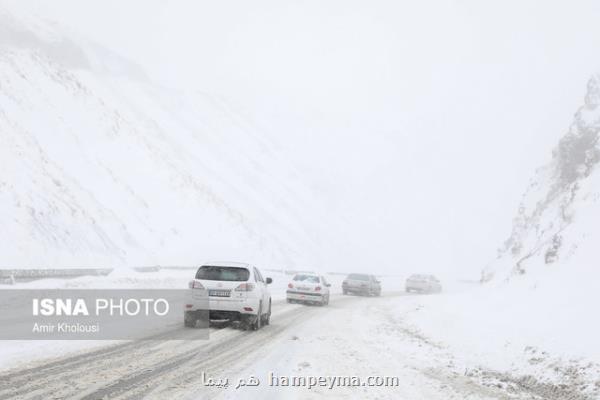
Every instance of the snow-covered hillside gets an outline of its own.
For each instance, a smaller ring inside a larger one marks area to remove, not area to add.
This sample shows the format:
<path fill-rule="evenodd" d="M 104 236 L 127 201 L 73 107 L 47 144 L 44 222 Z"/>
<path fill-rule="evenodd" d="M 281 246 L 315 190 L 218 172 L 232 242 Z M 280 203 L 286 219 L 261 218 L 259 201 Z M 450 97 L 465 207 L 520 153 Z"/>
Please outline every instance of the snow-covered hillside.
<path fill-rule="evenodd" d="M 567 274 L 577 275 L 584 280 L 591 278 L 590 273 L 599 276 L 597 261 L 600 256 L 600 233 L 597 222 L 600 215 L 600 172 L 596 167 L 600 159 L 600 148 L 598 144 L 600 129 L 600 75 L 595 75 L 589 81 L 584 105 L 575 114 L 574 121 L 569 130 L 554 150 L 551 162 L 538 170 L 523 198 L 511 235 L 500 251 L 498 258 L 484 273 L 484 280 L 494 277 L 504 279 L 515 275 L 528 274 L 538 275 L 549 271 L 562 270 Z"/>
<path fill-rule="evenodd" d="M 0 253 L 2 266 L 26 266 L 194 264 L 207 258 L 245 259 L 270 265 L 314 265 L 322 261 L 321 243 L 335 244 L 336 239 L 322 236 L 327 215 L 314 204 L 314 195 L 278 151 L 278 146 L 241 112 L 237 112 L 222 98 L 201 93 L 182 93 L 154 85 L 137 65 L 58 26 L 12 15 L 0 9 Z"/>

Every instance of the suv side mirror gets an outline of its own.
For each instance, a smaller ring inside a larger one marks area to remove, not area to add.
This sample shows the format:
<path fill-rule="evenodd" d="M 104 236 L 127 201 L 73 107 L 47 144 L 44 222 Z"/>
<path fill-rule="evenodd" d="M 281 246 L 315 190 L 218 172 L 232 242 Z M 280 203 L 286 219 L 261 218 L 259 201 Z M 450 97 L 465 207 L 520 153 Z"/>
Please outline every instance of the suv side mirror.
<path fill-rule="evenodd" d="M 266 284 L 271 284 L 273 282 L 272 278 L 268 277 L 266 279 Z"/>

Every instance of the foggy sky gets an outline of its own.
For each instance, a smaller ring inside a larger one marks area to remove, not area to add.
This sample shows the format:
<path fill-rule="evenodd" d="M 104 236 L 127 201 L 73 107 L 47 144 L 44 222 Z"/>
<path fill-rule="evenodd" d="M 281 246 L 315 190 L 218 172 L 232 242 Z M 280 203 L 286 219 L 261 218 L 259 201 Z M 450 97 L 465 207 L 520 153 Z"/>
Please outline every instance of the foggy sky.
<path fill-rule="evenodd" d="M 261 122 L 309 177 L 321 200 L 353 222 L 355 236 L 373 251 L 383 271 L 392 271 L 400 265 L 411 265 L 414 269 L 476 274 L 508 235 L 518 202 L 535 168 L 549 160 L 552 147 L 567 130 L 576 109 L 582 102 L 586 81 L 600 66 L 600 4 L 595 1 L 519 1 L 485 2 L 473 0 L 379 1 L 277 1 L 158 1 L 29 1 L 3 1 L 65 24 L 141 64 L 152 77 L 166 85 L 221 94 Z"/>

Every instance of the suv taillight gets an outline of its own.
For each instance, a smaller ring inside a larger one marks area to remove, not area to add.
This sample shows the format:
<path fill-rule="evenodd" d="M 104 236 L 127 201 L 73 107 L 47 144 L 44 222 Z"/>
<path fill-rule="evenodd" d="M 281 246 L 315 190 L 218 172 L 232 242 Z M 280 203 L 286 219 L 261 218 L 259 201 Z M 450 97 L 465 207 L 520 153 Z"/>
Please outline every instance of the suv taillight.
<path fill-rule="evenodd" d="M 193 281 L 190 281 L 188 286 L 189 286 L 190 289 L 204 289 L 204 286 L 199 282 L 195 280 L 191 280 Z"/>
<path fill-rule="evenodd" d="M 321 287 L 320 286 L 316 286 L 315 289 L 315 291 L 320 291 L 321 289 Z"/>
<path fill-rule="evenodd" d="M 292 289 L 294 287 L 292 283 L 289 283 L 288 286 L 288 288 Z"/>
<path fill-rule="evenodd" d="M 255 287 L 256 286 L 252 283 L 241 283 L 237 288 L 236 286 L 235 291 L 242 292 L 246 292 L 253 291 Z"/>

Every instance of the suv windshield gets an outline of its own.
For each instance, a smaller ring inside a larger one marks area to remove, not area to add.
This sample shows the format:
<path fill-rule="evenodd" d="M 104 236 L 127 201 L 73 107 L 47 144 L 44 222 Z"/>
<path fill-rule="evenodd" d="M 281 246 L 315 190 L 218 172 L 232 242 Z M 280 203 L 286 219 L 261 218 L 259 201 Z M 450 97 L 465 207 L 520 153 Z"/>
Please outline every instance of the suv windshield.
<path fill-rule="evenodd" d="M 217 266 L 203 266 L 198 269 L 196 276 L 196 279 L 204 280 L 225 281 L 247 281 L 249 277 L 249 271 L 244 268 L 235 267 Z"/>
<path fill-rule="evenodd" d="M 369 279 L 369 275 L 359 274 L 350 274 L 347 279 L 354 280 L 368 281 Z"/>
<path fill-rule="evenodd" d="M 311 283 L 319 283 L 319 278 L 318 276 L 308 275 L 298 274 L 300 275 L 296 275 L 293 279 L 295 281 L 299 281 Z"/>

